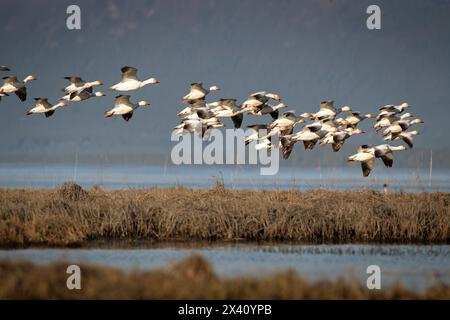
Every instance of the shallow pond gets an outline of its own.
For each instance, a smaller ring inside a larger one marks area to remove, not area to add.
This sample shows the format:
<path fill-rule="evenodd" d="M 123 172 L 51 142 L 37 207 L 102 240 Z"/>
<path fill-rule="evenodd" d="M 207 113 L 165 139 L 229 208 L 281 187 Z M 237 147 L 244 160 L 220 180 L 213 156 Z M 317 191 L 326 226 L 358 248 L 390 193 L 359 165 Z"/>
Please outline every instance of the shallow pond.
<path fill-rule="evenodd" d="M 405 287 L 417 290 L 421 290 L 438 282 L 443 282 L 450 285 L 450 245 L 284 245 L 220 244 L 221 245 L 190 247 L 172 247 L 160 246 L 131 249 L 97 249 L 93 248 L 85 249 L 40 249 L 0 250 L 0 259 L 19 259 L 43 264 L 59 261 L 66 261 L 71 263 L 105 265 L 130 271 L 135 269 L 146 270 L 164 267 L 185 257 L 194 254 L 200 254 L 211 262 L 217 274 L 224 277 L 230 277 L 240 275 L 263 276 L 272 272 L 290 269 L 296 271 L 305 278 L 311 280 L 336 279 L 340 277 L 355 279 L 365 285 L 367 277 L 366 270 L 369 265 L 378 265 L 381 269 L 382 288 L 400 281 Z"/>

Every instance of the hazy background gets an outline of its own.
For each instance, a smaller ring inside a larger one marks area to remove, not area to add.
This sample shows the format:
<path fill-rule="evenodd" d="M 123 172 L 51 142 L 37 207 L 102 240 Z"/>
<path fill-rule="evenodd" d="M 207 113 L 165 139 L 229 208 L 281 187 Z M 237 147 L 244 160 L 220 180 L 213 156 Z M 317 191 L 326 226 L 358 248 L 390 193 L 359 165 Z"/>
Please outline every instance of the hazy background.
<path fill-rule="evenodd" d="M 174 143 L 170 141 L 171 128 L 179 123 L 176 114 L 183 107 L 179 98 L 187 93 L 189 82 L 202 81 L 207 85 L 219 85 L 223 90 L 209 98 L 234 97 L 241 101 L 253 92 L 263 90 L 279 93 L 289 107 L 299 113 L 316 110 L 321 99 L 334 99 L 337 106 L 350 105 L 356 110 L 375 113 L 381 105 L 409 101 L 414 107 L 411 112 L 427 121 L 420 129 L 414 150 L 399 157 L 398 167 L 427 167 L 429 149 L 433 149 L 434 167 L 450 168 L 448 130 L 450 91 L 450 1 L 343 1 L 264 1 L 258 0 L 236 1 L 197 0 L 181 1 L 19 1 L 0 0 L 0 64 L 9 66 L 13 73 L 22 79 L 29 74 L 34 74 L 40 79 L 29 84 L 27 101 L 23 104 L 14 95 L 0 101 L 1 114 L 0 121 L 0 162 L 73 163 L 76 152 L 80 163 L 129 164 L 164 165 Z M 106 91 L 107 87 L 120 81 L 120 68 L 125 65 L 137 66 L 140 80 L 152 76 L 161 80 L 161 85 L 151 85 L 131 93 L 133 102 L 146 98 L 153 106 L 148 110 L 138 110 L 128 124 L 120 118 L 105 119 L 103 113 L 112 107 L 115 94 Z M 102 80 L 106 85 L 98 88 L 109 95 L 104 98 L 94 98 L 57 112 L 49 120 L 42 116 L 25 116 L 26 111 L 33 105 L 33 97 L 48 97 L 54 104 L 66 83 L 63 76 L 80 75 L 86 80 Z M 307 153 L 297 146 L 288 164 L 306 166 L 319 164 L 333 166 L 345 165 L 345 158 L 362 142 L 381 143 L 381 139 L 370 131 L 370 135 L 352 138 L 339 154 L 333 154 L 329 148 Z M 82 12 L 82 30 L 72 32 L 66 28 L 66 7 L 71 4 L 79 4 Z M 371 4 L 380 5 L 382 12 L 382 30 L 371 31 L 366 28 L 366 8 Z M 362 127 L 368 129 L 367 122 Z"/>

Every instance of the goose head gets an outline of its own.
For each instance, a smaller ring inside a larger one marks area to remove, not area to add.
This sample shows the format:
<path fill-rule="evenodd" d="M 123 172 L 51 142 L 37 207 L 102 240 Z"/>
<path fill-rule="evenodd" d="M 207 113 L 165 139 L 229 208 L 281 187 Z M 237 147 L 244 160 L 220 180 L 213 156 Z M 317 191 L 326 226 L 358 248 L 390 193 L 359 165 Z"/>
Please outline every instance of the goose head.
<path fill-rule="evenodd" d="M 424 122 L 422 119 L 418 118 L 412 120 L 411 119 L 410 124 L 423 124 Z"/>
<path fill-rule="evenodd" d="M 25 83 L 29 81 L 36 80 L 37 80 L 37 77 L 33 75 L 28 75 L 24 80 Z"/>
<path fill-rule="evenodd" d="M 140 107 L 146 107 L 150 106 L 150 103 L 144 100 L 140 101 L 138 103 L 139 108 Z"/>
<path fill-rule="evenodd" d="M 399 105 L 399 107 L 402 111 L 403 110 L 407 108 L 409 108 L 412 106 L 407 102 L 403 102 L 403 103 Z"/>
<path fill-rule="evenodd" d="M 216 91 L 220 91 L 221 90 L 218 86 L 214 85 L 215 86 L 211 86 L 209 89 L 209 91 L 213 92 Z"/>
<path fill-rule="evenodd" d="M 160 81 L 154 78 L 149 78 L 151 79 L 148 79 L 142 82 L 145 84 L 159 84 L 160 82 Z"/>
<path fill-rule="evenodd" d="M 394 151 L 404 151 L 408 149 L 404 146 L 389 146 L 389 150 L 390 149 Z"/>
<path fill-rule="evenodd" d="M 107 95 L 101 92 L 95 92 L 95 94 L 94 95 L 98 97 L 105 96 Z"/>
<path fill-rule="evenodd" d="M 270 98 L 277 101 L 281 101 L 281 99 L 279 95 L 278 94 L 268 93 L 264 95 L 268 98 Z"/>
<path fill-rule="evenodd" d="M 351 107 L 349 106 L 344 106 L 341 108 L 341 112 L 348 112 L 352 111 Z"/>
<path fill-rule="evenodd" d="M 408 113 L 403 114 L 400 118 L 401 119 L 403 119 L 408 118 L 413 116 L 413 114 L 412 114 L 408 112 Z"/>

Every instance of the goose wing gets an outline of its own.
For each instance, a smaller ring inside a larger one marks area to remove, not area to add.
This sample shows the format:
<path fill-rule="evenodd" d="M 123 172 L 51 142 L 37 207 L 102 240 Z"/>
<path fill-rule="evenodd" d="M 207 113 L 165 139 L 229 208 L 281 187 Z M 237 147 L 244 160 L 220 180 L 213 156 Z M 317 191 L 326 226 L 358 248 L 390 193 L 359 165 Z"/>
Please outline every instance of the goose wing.
<path fill-rule="evenodd" d="M 361 166 L 363 174 L 364 177 L 368 177 L 370 173 L 373 169 L 374 163 L 373 159 L 368 160 L 363 162 L 361 162 Z"/>
<path fill-rule="evenodd" d="M 27 96 L 27 90 L 25 86 L 22 87 L 15 91 L 15 93 L 17 96 L 21 101 L 25 101 Z"/>
<path fill-rule="evenodd" d="M 8 67 L 4 66 L 0 66 L 0 71 L 10 71 L 10 69 Z"/>
<path fill-rule="evenodd" d="M 332 100 L 325 100 L 320 103 L 319 109 L 322 110 L 330 110 L 335 111 L 335 108 L 333 106 L 334 101 Z"/>
<path fill-rule="evenodd" d="M 18 80 L 16 76 L 9 76 L 1 78 L 3 79 L 5 84 L 14 84 L 18 82 Z"/>
<path fill-rule="evenodd" d="M 81 77 L 71 76 L 69 77 L 64 77 L 64 79 L 68 80 L 68 81 L 76 86 L 83 86 L 86 82 L 81 79 Z"/>
<path fill-rule="evenodd" d="M 392 167 L 393 163 L 393 154 L 390 152 L 379 157 L 381 158 L 383 162 L 386 167 Z"/>
<path fill-rule="evenodd" d="M 124 82 L 132 80 L 137 80 L 137 69 L 134 67 L 126 66 L 121 68 L 122 75 L 121 80 L 122 78 L 122 82 Z"/>
<path fill-rule="evenodd" d="M 40 106 L 46 109 L 52 108 L 51 107 L 50 103 L 49 103 L 47 98 L 35 98 L 35 106 L 38 107 Z"/>
<path fill-rule="evenodd" d="M 411 148 L 413 148 L 413 141 L 412 137 L 408 135 L 401 134 L 400 133 L 399 138 L 402 140 Z"/>
<path fill-rule="evenodd" d="M 130 99 L 130 95 L 119 95 L 115 97 L 115 106 L 123 104 L 125 105 L 129 105 L 131 104 L 129 100 Z"/>

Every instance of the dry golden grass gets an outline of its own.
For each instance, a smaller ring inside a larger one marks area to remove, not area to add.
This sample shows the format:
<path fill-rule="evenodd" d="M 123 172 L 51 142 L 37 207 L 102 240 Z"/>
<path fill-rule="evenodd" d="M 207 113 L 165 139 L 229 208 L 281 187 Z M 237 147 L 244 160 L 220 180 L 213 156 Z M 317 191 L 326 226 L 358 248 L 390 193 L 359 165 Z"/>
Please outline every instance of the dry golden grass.
<path fill-rule="evenodd" d="M 23 190 L 0 189 L 0 246 L 18 246 L 41 245 L 58 246 L 82 244 L 92 240 L 109 239 L 119 240 L 138 239 L 161 241 L 173 240 L 192 241 L 200 240 L 292 241 L 315 243 L 383 242 L 388 243 L 450 243 L 450 193 L 391 193 L 387 195 L 372 191 L 339 192 L 322 190 L 303 192 L 293 190 L 283 191 L 237 191 L 220 188 L 206 190 L 176 189 L 115 190 L 107 191 L 97 188 L 87 190 L 68 185 L 60 189 L 52 190 L 27 189 Z"/>
<path fill-rule="evenodd" d="M 420 293 L 407 290 L 398 285 L 391 288 L 372 291 L 355 282 L 339 280 L 335 282 L 322 282 L 312 283 L 304 280 L 294 272 L 283 272 L 271 275 L 264 278 L 255 278 L 241 277 L 229 279 L 222 279 L 216 276 L 210 265 L 202 257 L 194 256 L 182 261 L 169 268 L 147 272 L 136 272 L 128 273 L 113 269 L 94 266 L 82 266 L 81 290 L 68 290 L 66 286 L 67 276 L 66 272 L 67 264 L 55 264 L 47 266 L 37 266 L 29 263 L 0 261 L 0 299 L 450 299 L 450 287 L 442 284 Z"/>

